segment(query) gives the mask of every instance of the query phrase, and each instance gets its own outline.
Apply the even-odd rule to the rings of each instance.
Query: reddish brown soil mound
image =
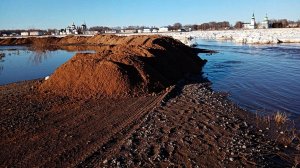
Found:
[[[43,46],[49,44],[65,46],[75,46],[94,45],[96,49],[96,53],[81,53],[77,54],[70,60],[57,69],[51,77],[41,85],[40,91],[50,91],[60,95],[73,97],[88,98],[96,96],[135,96],[147,93],[158,92],[167,87],[173,84],[183,77],[186,73],[199,73],[204,63],[197,55],[196,50],[186,46],[180,42],[169,37],[153,36],[131,36],[125,37],[109,35],[102,36],[84,37],[73,36],[62,38],[42,38],[34,40],[32,38],[28,38],[34,46]]]
[[[58,37],[43,37],[39,38],[35,37],[21,38],[10,38],[0,39],[0,45],[36,45],[38,46],[46,44],[50,46],[50,45],[54,46],[69,45],[76,45],[80,44],[89,45],[97,45],[101,44],[112,45],[124,44],[131,45],[151,45],[151,42],[147,43],[149,39],[149,36],[129,36],[125,37],[112,35],[99,35],[91,37],[79,36],[67,36],[62,38]],[[157,37],[159,36],[154,36]]]

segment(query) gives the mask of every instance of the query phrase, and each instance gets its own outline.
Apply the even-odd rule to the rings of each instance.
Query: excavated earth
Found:
[[[0,167],[289,167],[297,165],[298,161],[295,153],[295,157],[290,157],[286,153],[294,150],[291,142],[287,147],[277,142],[280,136],[285,137],[285,131],[279,131],[276,135],[277,139],[271,139],[267,136],[273,127],[263,125],[259,127],[255,122],[258,118],[241,109],[228,100],[226,95],[212,91],[208,82],[195,74],[200,74],[202,66],[206,62],[197,57],[198,50],[190,48],[177,41],[167,37],[153,36],[131,36],[127,37],[109,36],[81,37],[74,36],[62,38],[42,38],[10,39],[0,40],[0,45],[28,45],[36,49],[43,48],[66,48],[70,50],[77,50],[92,49],[96,52],[77,54],[53,73],[48,80],[41,79],[16,83],[0,86]]]
[[[30,38],[4,39],[0,40],[0,45],[7,45],[11,44],[20,45],[30,45],[32,49],[55,48],[71,48],[77,47],[78,50],[83,49],[86,45],[91,47],[97,52],[93,53],[83,53],[77,54],[70,60],[57,69],[50,77],[50,79],[43,83],[39,89],[43,92],[52,92],[61,95],[75,97],[86,98],[104,96],[115,97],[126,96],[137,96],[148,93],[158,92],[180,80],[185,74],[201,72],[202,66],[206,63],[197,56],[199,50],[188,47],[180,42],[169,37],[155,36],[128,36],[100,35],[91,37],[75,36],[69,36],[62,38],[48,37],[50,38]]]
[[[97,47],[96,53],[83,53],[77,54],[71,59],[56,70],[47,81],[43,83],[40,89],[42,91],[47,91],[62,95],[73,97],[88,98],[102,96],[116,97],[125,96],[137,96],[149,93],[158,92],[175,83],[189,73],[199,73],[205,62],[197,56],[197,50],[189,47],[169,37],[149,36],[130,36],[126,37],[112,36],[108,39],[104,35],[102,41],[95,38],[97,43],[102,45]],[[63,44],[66,41],[72,43],[67,40],[61,40]],[[90,44],[89,39],[86,43]]]

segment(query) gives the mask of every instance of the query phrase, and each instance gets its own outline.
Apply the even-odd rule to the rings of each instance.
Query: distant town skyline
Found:
[[[300,20],[300,0],[207,0],[154,0],[150,1],[136,0],[54,0],[49,1],[43,0],[1,0],[0,11],[0,29],[33,29],[64,28],[74,22],[77,26],[85,22],[88,27],[95,26],[106,26],[110,27],[135,25],[136,26],[164,26],[171,25],[177,22],[184,24],[198,24],[213,21],[219,22],[222,21],[228,21],[234,25],[236,21],[242,21],[249,22],[253,12],[255,13],[256,21],[262,21],[267,12],[269,19],[286,19],[295,21]]]

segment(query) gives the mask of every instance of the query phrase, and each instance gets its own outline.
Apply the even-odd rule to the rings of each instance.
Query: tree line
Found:
[[[181,29],[188,29],[190,28],[192,30],[208,30],[208,29],[212,30],[229,29],[230,27],[230,25],[228,21],[223,21],[225,22],[214,22],[204,23],[199,25],[193,24],[195,25],[184,25],[178,22],[171,25],[166,26],[164,27],[168,27],[170,31],[173,31]],[[88,29],[92,31],[104,32],[108,30],[112,30],[129,29],[136,29],[153,28],[158,28],[154,26],[148,27],[150,26],[127,26],[122,28],[120,27],[116,27],[112,28],[103,26],[95,26]]]
[[[164,27],[168,27],[170,31],[175,31],[179,29],[192,30],[192,31],[201,30],[216,30],[237,29],[242,29],[244,23],[241,21],[237,21],[233,27],[228,21],[224,21],[222,22],[212,22],[197,24],[190,24],[184,25],[178,22],[171,25],[166,26]],[[279,20],[272,19],[274,20],[269,20],[270,26],[272,28],[299,28],[300,26],[300,20],[296,21],[290,21],[286,19],[277,19]],[[88,29],[88,30],[93,31],[98,31],[99,33],[103,33],[106,31],[110,30],[131,29],[157,28],[153,26],[152,27],[142,26],[127,26],[122,28],[120,27],[95,26],[94,26]],[[13,30],[0,30],[0,35],[6,34],[9,35],[13,33],[20,34],[24,31],[41,31],[45,33],[43,34],[47,34],[51,35],[51,33],[57,31],[57,29],[50,29],[46,30],[36,29],[31,29],[27,30],[21,29],[17,29]]]

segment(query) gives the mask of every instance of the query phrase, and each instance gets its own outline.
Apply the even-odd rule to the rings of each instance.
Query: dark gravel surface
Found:
[[[131,167],[293,167],[287,158],[280,157],[279,153],[286,153],[286,148],[279,144],[276,139],[268,138],[268,132],[271,128],[261,129],[254,124],[255,116],[241,109],[228,100],[226,94],[212,91],[209,84],[189,79],[178,83],[177,87],[168,88],[160,94],[154,94],[135,98],[111,99],[106,98],[100,99],[82,100],[56,96],[49,94],[41,94],[36,90],[42,81],[32,81],[0,86],[0,125],[1,129],[0,148],[0,167]]]

